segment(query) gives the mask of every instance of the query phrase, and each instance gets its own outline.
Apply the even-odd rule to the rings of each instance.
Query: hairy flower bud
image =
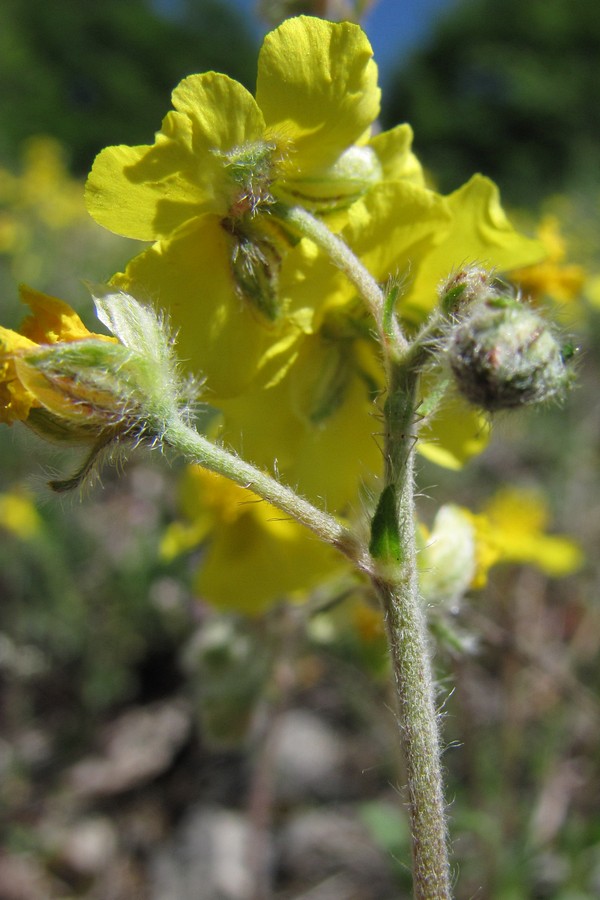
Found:
[[[332,165],[319,170],[300,173],[295,177],[289,176],[274,188],[278,197],[289,203],[299,203],[311,211],[321,214],[347,208],[378,182],[382,179],[382,167],[374,150],[367,146],[352,146],[342,153]]]
[[[498,283],[493,273],[483,268],[474,265],[459,269],[441,283],[438,289],[440,304],[445,313],[452,314],[473,304],[489,300],[499,296]]]
[[[92,445],[91,452],[80,471],[66,481],[50,483],[55,490],[68,490],[82,481],[101,452],[122,441],[160,440],[169,424],[184,409],[186,388],[179,376],[170,337],[162,321],[153,310],[138,303],[132,296],[107,286],[96,286],[92,291],[98,318],[112,333],[112,337],[89,332],[74,311],[62,301],[27,288],[22,288],[22,298],[31,306],[32,314],[23,324],[21,333],[0,327],[0,420],[10,424],[20,420],[48,440]]]
[[[571,376],[566,361],[569,355],[541,315],[513,297],[493,297],[474,305],[452,331],[447,347],[448,359],[459,390],[470,402],[490,412],[532,404],[562,396],[570,384]]]

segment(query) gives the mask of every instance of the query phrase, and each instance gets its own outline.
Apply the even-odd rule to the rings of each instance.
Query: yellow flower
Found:
[[[50,483],[53,489],[62,491],[77,486],[86,476],[103,450],[117,443],[146,441],[153,442],[162,438],[170,423],[180,416],[186,401],[186,385],[180,379],[173,353],[172,340],[160,318],[149,308],[142,306],[131,296],[101,285],[91,288],[98,318],[113,333],[113,337],[89,332],[74,311],[63,302],[25,287],[21,289],[22,299],[32,307],[32,315],[23,322],[21,333],[0,327],[0,421],[10,424],[19,419],[47,439],[91,445],[91,453],[82,468],[70,479]]]
[[[559,219],[554,215],[545,215],[538,227],[538,235],[547,251],[546,258],[535,265],[520,269],[511,274],[511,278],[522,290],[525,296],[534,300],[548,298],[562,303],[572,301],[580,297],[587,277],[583,266],[566,262],[567,252],[566,241],[561,233]]]
[[[299,202],[322,211],[349,204],[386,171],[402,172],[408,180],[420,179],[420,170],[410,151],[410,130],[399,128],[367,147],[368,129],[379,113],[379,92],[371,48],[361,28],[348,23],[334,24],[305,16],[291,19],[267,36],[259,56],[256,99],[230,77],[212,72],[188,77],[173,91],[174,110],[167,114],[152,146],[106,148],[96,159],[85,190],[89,212],[100,224],[122,235],[158,243],[135,259],[115,282],[127,291],[154,299],[167,308],[180,335],[181,356],[206,374],[209,387],[219,395],[233,394],[252,377],[255,364],[276,334],[282,314],[278,293],[278,269],[291,240],[273,214],[275,200]]]
[[[22,540],[30,540],[38,536],[42,529],[42,521],[31,498],[21,491],[11,490],[0,495],[0,527]]]
[[[264,360],[261,375],[240,397],[218,402],[224,414],[223,436],[261,467],[271,468],[275,459],[282,475],[315,501],[322,497],[340,514],[356,508],[361,482],[381,470],[382,458],[376,438],[383,374],[366,309],[343,274],[334,269],[311,241],[304,239],[286,256],[281,269],[281,292],[291,307],[306,311],[306,329],[285,352],[285,365],[278,360],[275,346]],[[525,260],[535,260],[544,252],[540,244],[514,231],[500,208],[495,185],[479,176],[447,198],[409,182],[382,182],[348,210],[348,222],[340,234],[382,282],[395,273],[406,276],[397,309],[412,322],[421,323],[437,301],[438,281],[463,259],[479,259],[504,270]],[[456,469],[485,448],[489,434],[489,421],[455,394],[448,396],[423,430],[420,452],[439,465]],[[319,306],[314,303],[315,292],[326,298]],[[351,445],[353,454],[342,452]]]
[[[500,562],[511,562],[532,564],[551,577],[561,577],[576,571],[583,564],[583,556],[580,547],[571,539],[562,535],[550,535],[545,532],[549,522],[549,511],[546,503],[538,492],[508,488],[498,492],[479,515],[466,512],[470,516],[476,531],[476,550],[477,564],[473,587],[481,587],[486,584],[489,568]]]
[[[259,615],[279,600],[290,599],[297,602],[305,599],[307,591],[343,571],[344,563],[339,554],[319,541],[298,523],[281,517],[282,513],[252,493],[215,474],[192,465],[185,472],[180,485],[181,508],[185,521],[174,523],[165,533],[162,544],[162,557],[168,560],[205,542],[206,548],[196,578],[196,589],[201,597],[220,609]]]

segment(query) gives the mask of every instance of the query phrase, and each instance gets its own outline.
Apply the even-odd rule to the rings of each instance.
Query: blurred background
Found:
[[[541,230],[550,251],[547,269],[523,276],[523,286],[549,305],[580,348],[578,386],[565,406],[499,420],[490,448],[464,471],[451,473],[420,463],[421,515],[430,522],[439,502],[452,501],[480,510],[503,484],[535,495],[548,528],[577,541],[586,559],[578,571],[559,580],[534,567],[502,565],[436,635],[458,900],[589,900],[600,895],[600,610],[599,602],[600,492],[598,482],[600,303],[600,16],[592,0],[383,0],[376,3],[320,0],[102,0],[3,0],[0,10],[0,305],[3,325],[16,326],[21,319],[16,286],[22,281],[73,303],[91,328],[88,295],[80,280],[105,281],[135,253],[135,244],[105,232],[86,217],[82,183],[96,153],[106,145],[149,143],[170,103],[170,91],[184,75],[215,68],[253,89],[258,48],[268,26],[299,12],[360,19],[374,47],[383,86],[382,128],[408,120],[415,130],[415,149],[436,188],[449,193],[479,170],[497,181],[510,215],[528,231]],[[362,610],[342,607],[311,618],[288,608],[251,622],[214,614],[193,591],[201,553],[166,563],[157,554],[162,533],[177,514],[174,469],[149,453],[137,453],[123,475],[111,469],[82,497],[56,499],[43,486],[54,468],[63,473],[71,462],[16,427],[0,433],[0,900],[60,898],[182,900],[301,898],[313,900],[380,900],[410,896],[409,849],[384,648],[379,623]]]

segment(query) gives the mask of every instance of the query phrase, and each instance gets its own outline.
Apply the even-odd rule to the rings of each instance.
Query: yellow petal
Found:
[[[225,442],[243,451],[245,457],[261,467],[271,470],[276,468],[286,482],[297,486],[299,492],[314,502],[325,503],[331,512],[347,515],[356,510],[358,495],[365,479],[380,471],[382,466],[381,452],[374,435],[380,428],[376,418],[377,408],[372,395],[372,379],[366,372],[370,348],[365,348],[366,360],[357,348],[347,347],[352,360],[344,374],[347,383],[336,383],[334,375],[329,398],[325,388],[318,383],[319,374],[330,372],[329,353],[332,346],[318,334],[304,338],[294,365],[275,386],[266,390],[257,387],[245,392],[243,396],[219,403],[224,419],[222,432]],[[310,416],[315,410],[321,414],[318,422],[312,421]]]
[[[31,408],[36,402],[32,394],[25,389],[18,379],[15,367],[15,355],[31,349],[35,349],[37,345],[32,341],[18,333],[0,326],[0,421],[11,426],[16,421],[26,421]]]
[[[376,278],[384,280],[390,276],[412,275],[413,268],[425,259],[427,267],[434,252],[432,249],[446,232],[452,218],[446,202],[440,195],[407,181],[393,182],[385,182],[373,188],[366,197],[351,208],[349,215],[349,223],[342,234],[352,248],[357,250],[363,263]]]
[[[564,535],[550,535],[545,533],[549,518],[548,506],[542,495],[535,491],[506,488],[495,494],[481,513],[476,515],[470,514],[477,533],[478,574],[474,586],[481,587],[485,582],[489,568],[500,561],[532,564],[551,577],[561,577],[572,573],[583,565],[583,554],[576,542]]]
[[[372,59],[372,50],[364,33],[358,26],[348,23],[333,23],[310,17],[300,16],[288,20],[266,37],[259,56],[256,98],[264,116],[268,134],[294,145],[286,164],[290,173],[323,168],[332,164],[344,149],[359,140],[365,131],[378,116],[380,91],[377,87],[377,68]]]
[[[103,226],[119,234],[142,240],[155,240],[171,237],[174,231],[189,220],[209,212],[225,215],[229,200],[229,190],[222,161],[217,154],[263,138],[264,122],[254,99],[241,85],[224,75],[212,72],[185,78],[172,93],[175,110],[167,114],[154,144],[135,147],[120,146],[106,148],[96,158],[86,186],[86,204],[91,215]]]
[[[203,598],[219,608],[256,615],[283,599],[304,600],[309,590],[343,569],[344,563],[339,554],[321,542],[299,524],[286,518],[276,509],[249,492],[242,492],[238,498],[234,517],[228,514],[231,502],[229,484],[223,486],[225,494],[224,517],[220,519],[214,506],[215,522],[196,580],[196,587]],[[213,484],[213,504],[215,488]]]
[[[420,311],[420,318],[437,303],[437,287],[439,282],[461,266],[474,263],[501,272],[506,272],[537,262],[547,254],[542,242],[523,236],[513,228],[500,205],[498,189],[490,180],[476,174],[467,184],[446,198],[451,217],[451,224],[442,238],[428,255],[419,269],[405,299],[406,309]]]
[[[489,420],[455,393],[442,400],[439,412],[436,413],[431,423],[424,428],[417,449],[420,454],[437,465],[457,471],[471,458],[484,450],[489,440],[490,428]]]
[[[27,362],[26,358],[17,358],[15,362],[15,370],[21,386],[28,395],[34,398],[35,406],[41,406],[60,419],[88,426],[90,431],[97,425],[106,426],[113,412],[117,414],[115,398],[111,393],[88,387],[72,378],[66,379],[60,383],[51,381],[41,372]]]
[[[156,145],[135,147],[119,146],[106,148],[96,158],[86,185],[85,198],[87,209],[95,220],[109,230],[127,237],[148,241],[171,235],[181,224],[211,208],[214,204],[212,189],[207,189],[198,176],[200,165],[182,141],[158,139]],[[190,126],[185,117],[179,117],[179,122]],[[170,114],[172,122],[176,114]]]
[[[206,398],[210,403],[220,397],[235,395],[253,379],[264,349],[273,341],[274,328],[251,305],[236,294],[231,272],[231,256],[234,249],[230,238],[221,227],[218,217],[207,216],[179,231],[172,240],[158,243],[132,260],[124,273],[115,276],[112,283],[141,299],[157,300],[168,315],[178,337],[178,356],[189,369],[206,377]]]
[[[376,153],[382,165],[385,180],[406,180],[414,183],[422,187],[426,186],[422,167],[412,150],[413,131],[409,124],[401,124],[390,130],[382,132],[371,139],[369,144]]]
[[[22,334],[37,344],[49,344],[79,340],[92,337],[99,338],[105,337],[100,335],[92,335],[75,312],[69,305],[58,299],[35,290],[23,284],[20,289],[21,300],[31,308],[33,314],[26,318],[21,326]]]
[[[192,147],[200,166],[204,157],[216,150],[226,152],[252,142],[263,140],[265,125],[262,113],[253,97],[242,85],[225,75],[213,72],[188,76],[173,91],[172,98],[174,107],[189,118],[191,125]]]

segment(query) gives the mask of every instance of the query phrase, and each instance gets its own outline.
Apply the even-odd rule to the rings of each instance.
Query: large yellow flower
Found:
[[[281,292],[291,307],[306,310],[306,330],[284,354],[285,364],[278,358],[276,346],[264,360],[260,376],[240,396],[220,401],[224,439],[261,467],[272,468],[275,461],[283,477],[316,502],[324,499],[332,511],[345,514],[358,510],[360,488],[381,472],[383,461],[378,437],[384,376],[368,313],[345,276],[334,267],[312,242],[304,238],[286,257],[282,265]],[[396,275],[403,282],[397,309],[409,328],[423,323],[438,300],[438,283],[462,263],[476,261],[502,271],[543,256],[542,244],[516,232],[503,213],[494,184],[478,175],[448,198],[405,181],[383,181],[352,206],[341,234],[381,282]],[[437,464],[456,469],[485,448],[489,433],[488,420],[454,393],[443,401],[437,414],[424,424],[419,450]],[[310,302],[316,293],[326,298],[318,305]]]
[[[186,469],[180,485],[182,520],[172,524],[163,537],[162,556],[167,561],[181,553],[203,545],[206,551],[196,577],[196,588],[202,598],[222,609],[254,614],[261,613],[283,599],[305,600],[307,591],[345,571],[346,563],[336,551],[321,542],[302,526],[282,516],[281,512],[249,491],[237,486],[221,476],[192,465]]]
[[[267,35],[259,56],[256,98],[227,76],[211,72],[186,78],[173,92],[174,110],[167,114],[152,146],[106,148],[96,159],[86,187],[87,208],[99,223],[120,234],[156,243],[133,261],[115,282],[126,291],[160,302],[169,312],[178,331],[182,358],[206,375],[208,387],[218,396],[235,395],[252,377],[265,348],[303,326],[280,299],[279,274],[280,261],[296,238],[288,234],[274,213],[274,202],[299,203],[324,214],[349,205],[382,176],[422,182],[421,170],[410,149],[411,130],[404,125],[369,141],[369,128],[380,110],[377,71],[367,38],[358,26],[298,16]],[[344,222],[333,212],[332,225],[337,228]]]

